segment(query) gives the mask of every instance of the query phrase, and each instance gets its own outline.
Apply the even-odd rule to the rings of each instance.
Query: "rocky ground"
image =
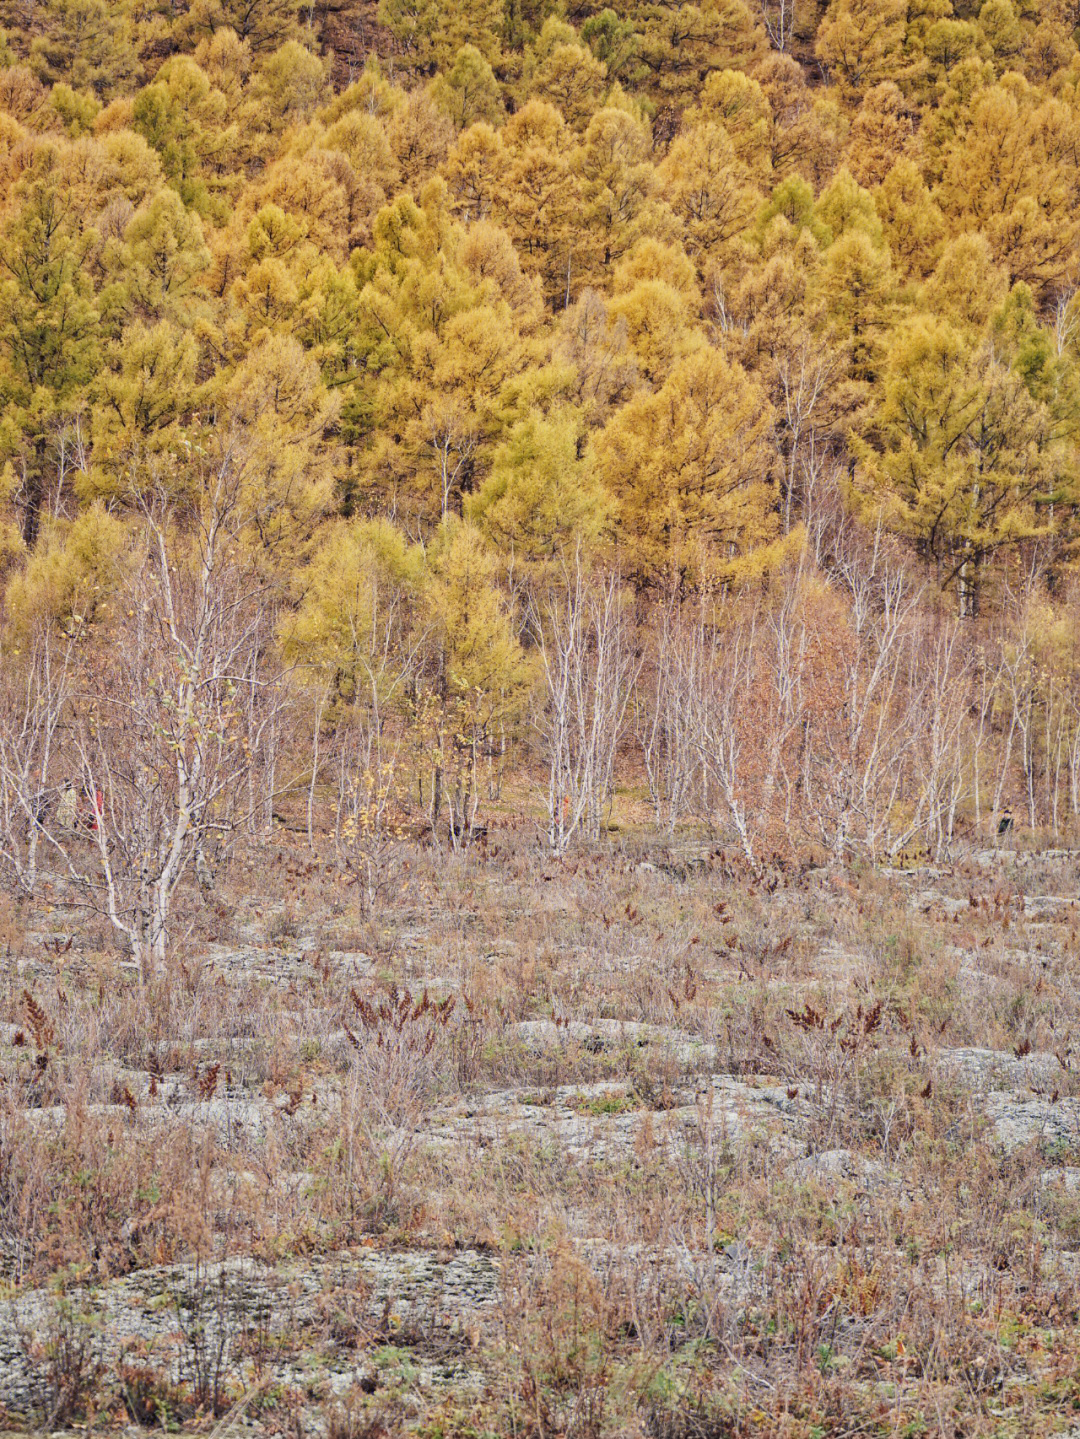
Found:
[[[257,883],[241,863],[209,905],[191,898],[187,937],[161,974],[139,974],[97,925],[66,907],[60,881],[38,906],[0,910],[4,984],[0,1014],[0,1401],[10,1426],[156,1426],[334,1435],[585,1435],[1067,1434],[1080,1423],[1080,860],[1070,852],[984,852],[946,866],[839,873],[773,867],[753,876],[709,849],[615,850],[558,864],[509,839],[463,856],[401,852],[386,903],[364,917],[333,867],[283,843],[264,856]]]

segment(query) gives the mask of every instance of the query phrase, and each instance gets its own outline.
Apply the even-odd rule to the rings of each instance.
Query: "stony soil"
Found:
[[[308,1433],[497,1433],[512,1420],[522,1432],[583,1433],[571,1395],[600,1383],[573,1343],[559,1336],[571,1272],[598,1334],[618,1310],[605,1386],[661,1336],[672,1370],[688,1376],[704,1351],[738,1417],[787,1384],[786,1423],[805,1370],[851,1387],[851,1404],[885,1415],[879,1429],[804,1432],[954,1433],[933,1412],[972,1415],[970,1433],[1068,1433],[1080,1392],[1059,1382],[1080,1280],[1080,1005],[1077,988],[1080,863],[1072,853],[984,854],[932,870],[744,876],[693,852],[518,869],[479,857],[427,868],[370,922],[326,888],[287,879],[275,900],[246,897],[241,873],[225,917],[191,936],[169,977],[174,1003],[65,908],[59,882],[49,908],[11,912],[0,1049],[0,1155],[41,1166],[41,1195],[78,1210],[78,1180],[59,1172],[81,1125],[109,1155],[189,1155],[190,1195],[175,1168],[168,1189],[76,1222],[22,1211],[8,1179],[0,1223],[7,1287],[0,1324],[0,1398],[11,1423],[161,1420],[197,1425],[214,1402],[240,1427]],[[904,1357],[927,1314],[980,1334],[980,1354],[908,1363]],[[666,1433],[654,1403],[607,1388],[600,1433]],[[364,1020],[363,1003],[423,991],[455,1002],[442,1022]],[[760,1315],[786,1313],[820,1279],[806,1338],[794,1319],[763,1347]],[[996,1307],[1025,1338],[1007,1343],[985,1317]],[[522,1417],[543,1382],[547,1416],[530,1430]],[[699,1346],[690,1357],[672,1327],[676,1310]],[[64,1405],[64,1363],[87,1391]],[[307,877],[303,859],[282,851],[280,868]],[[28,995],[46,1017],[37,1034]]]

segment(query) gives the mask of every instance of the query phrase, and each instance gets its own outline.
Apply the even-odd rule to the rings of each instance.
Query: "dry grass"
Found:
[[[722,855],[621,849],[554,862],[520,833],[493,829],[489,845],[457,855],[400,847],[392,900],[365,917],[334,867],[283,844],[237,860],[209,904],[187,896],[186,935],[161,973],[143,980],[53,896],[47,908],[0,908],[5,967],[0,1134],[0,1242],[6,1282],[22,1293],[50,1283],[78,1297],[55,1333],[26,1337],[53,1422],[154,1422],[221,1412],[261,1382],[246,1418],[261,1427],[366,1434],[593,1436],[1033,1435],[1059,1433],[1079,1406],[1080,1194],[1055,1176],[1080,1161],[1080,999],[1075,902],[1041,908],[1029,899],[1076,890],[1070,861],[969,861],[937,874],[834,874],[777,867],[753,880]],[[254,1342],[251,1314],[230,1314],[232,1350],[216,1366],[176,1316],[186,1361],[129,1353],[122,1364],[92,1360],[67,1329],[121,1277],[157,1265],[244,1256],[273,1263],[353,1252],[472,1252],[497,1255],[502,1277],[497,1308],[448,1331],[437,1319],[374,1317],[356,1278],[327,1282],[314,1320]],[[987,1088],[1046,1106],[1054,1126],[1003,1149]],[[361,1378],[330,1393],[310,1379],[312,1355],[348,1356]],[[993,1049],[1004,1079],[965,1070],[955,1050]]]

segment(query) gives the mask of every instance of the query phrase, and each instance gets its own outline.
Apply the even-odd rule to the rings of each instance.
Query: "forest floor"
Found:
[[[983,851],[944,865],[837,872],[771,866],[755,877],[706,845],[627,840],[558,862],[521,830],[493,828],[486,842],[458,855],[402,846],[380,857],[385,895],[363,916],[349,877],[287,832],[233,866],[209,900],[187,895],[176,922],[185,934],[162,973],[141,974],[57,881],[32,908],[0,899],[0,1428],[153,1428],[302,1435],[543,1436],[1037,1436],[1080,1432],[1080,856],[1066,851]]]

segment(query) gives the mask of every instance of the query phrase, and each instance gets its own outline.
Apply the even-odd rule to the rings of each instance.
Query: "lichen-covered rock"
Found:
[[[1071,1098],[1022,1097],[1013,1092],[993,1092],[987,1096],[986,1111],[992,1123],[995,1138],[1007,1152],[1036,1142],[1044,1151],[1051,1151],[1061,1156],[1080,1152],[1080,1100]]]

